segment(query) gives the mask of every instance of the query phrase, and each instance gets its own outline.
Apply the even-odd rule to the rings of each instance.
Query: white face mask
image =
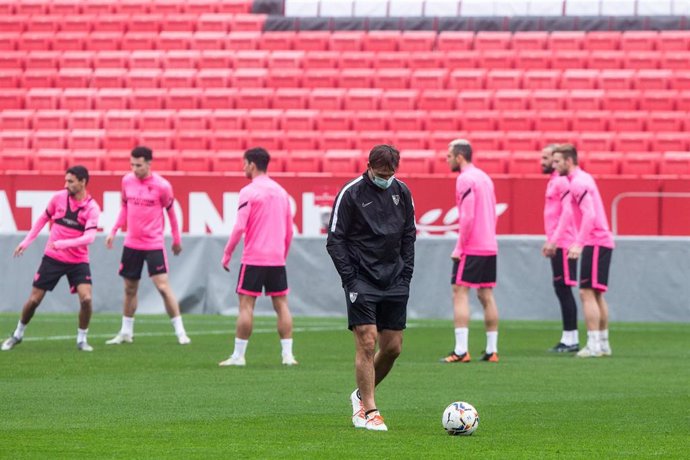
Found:
[[[391,178],[385,179],[381,178],[372,174],[373,178],[372,180],[375,185],[384,190],[385,190],[390,187],[393,182],[394,178],[394,176],[389,177]]]

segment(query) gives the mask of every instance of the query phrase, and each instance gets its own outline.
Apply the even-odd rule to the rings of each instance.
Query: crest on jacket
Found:
[[[400,196],[396,194],[397,195],[392,195],[392,199],[395,205],[397,206],[399,204],[400,200]]]
[[[358,293],[356,292],[349,292],[349,298],[352,304],[353,303],[356,301],[356,300],[358,296]]]

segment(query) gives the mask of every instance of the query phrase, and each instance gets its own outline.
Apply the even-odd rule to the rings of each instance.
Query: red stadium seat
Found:
[[[380,105],[380,100],[384,90],[378,89],[349,89],[344,100],[344,108],[348,110],[377,110]]]
[[[0,111],[0,124],[3,130],[26,130],[31,129],[34,112],[33,110],[4,110]]]
[[[280,121],[282,117],[282,110],[268,109],[250,109],[246,121],[246,125],[248,129],[257,131],[270,130],[276,130],[280,128]]]
[[[303,109],[307,108],[310,94],[310,90],[298,88],[278,88],[275,92],[273,100],[273,108],[280,109]]]
[[[114,149],[106,152],[102,162],[104,170],[111,172],[127,172],[131,171],[130,154],[133,144],[126,148]]]
[[[444,69],[419,69],[413,71],[410,80],[410,89],[422,89],[426,90],[435,89],[445,89],[447,80],[448,72]]]
[[[442,31],[438,34],[437,43],[437,48],[442,51],[448,51],[471,50],[474,46],[474,32],[454,31]]]
[[[395,146],[401,149],[401,155],[399,171],[403,174],[428,174],[432,173],[433,165],[435,154],[435,150],[413,149],[406,149],[399,144]]]
[[[213,134],[213,132],[202,129],[197,130],[190,130],[178,131],[175,140],[175,148],[178,150],[206,150],[209,148],[210,138]]]
[[[176,171],[195,172],[207,172],[211,171],[211,158],[207,150],[182,150],[176,157]]]
[[[307,131],[315,129],[317,119],[319,112],[315,110],[289,109],[282,112],[281,123],[282,129],[288,131],[288,135],[292,130]]]
[[[454,90],[425,90],[420,94],[418,102],[418,108],[422,110],[451,110],[455,108],[455,99],[458,93]]]
[[[501,131],[528,131],[534,129],[534,112],[529,110],[503,110],[498,118],[498,124],[497,129]]]
[[[261,146],[269,150],[269,151],[282,149],[282,131],[272,130],[259,130],[257,131],[250,131],[247,140],[247,144],[248,148]],[[251,126],[249,126],[250,130]]]
[[[447,152],[449,143],[456,139],[462,138],[466,138],[467,133],[463,131],[432,131],[428,136],[429,140],[429,144],[428,148],[434,150],[440,151]],[[438,172],[435,164],[434,171]],[[445,161],[445,153],[443,157]]]
[[[553,69],[568,70],[585,69],[589,60],[589,53],[586,51],[581,51],[560,51],[554,54],[551,62],[551,66]]]
[[[111,109],[124,110],[130,108],[130,101],[132,98],[132,91],[124,88],[107,88],[99,90],[94,100],[94,108],[100,110],[107,110]]]
[[[270,72],[267,78],[266,83],[267,87],[280,89],[281,88],[299,88],[303,86],[302,78],[303,78],[304,71],[300,69],[279,68],[279,69],[273,68]]]
[[[474,48],[481,51],[490,50],[501,50],[510,49],[512,36],[513,35],[509,32],[480,31],[475,35]]]
[[[643,91],[640,97],[638,97],[639,101],[639,107],[641,110],[660,111],[684,110],[678,104],[679,102],[678,93],[675,91],[657,90]]]
[[[28,109],[58,109],[61,90],[52,88],[33,88],[26,91],[25,102],[25,107]],[[2,108],[22,108],[24,107],[15,107],[11,105],[6,105],[3,103]],[[9,91],[3,91],[3,93],[15,94],[11,90]]]
[[[98,92],[94,89],[90,89],[68,88],[63,91],[60,100],[60,106],[62,109],[73,110],[91,110],[94,106],[94,101],[96,100]]]
[[[0,133],[0,148],[3,150],[14,150],[21,149],[25,151],[30,148],[32,131],[28,130],[2,130]]]
[[[584,43],[584,49],[591,50],[616,50],[620,48],[621,37],[622,33],[617,31],[604,31],[600,32],[596,31],[586,33]]]
[[[535,151],[541,148],[539,136],[535,136],[535,133],[530,131],[509,131],[504,133],[504,146],[506,150],[523,151]]]
[[[604,151],[603,152],[591,151],[585,155],[585,157],[582,162],[582,166],[588,173],[597,175],[602,174],[616,175],[620,173],[620,167],[623,157],[620,153]]]
[[[257,49],[261,33],[254,31],[235,31],[226,35],[221,32],[197,32],[193,46],[199,49],[215,49],[242,50],[252,50]]]
[[[254,31],[261,31],[266,20],[266,16],[262,14],[234,14],[232,21],[231,30],[235,33],[239,31],[245,32]]]
[[[0,171],[16,170],[20,170],[24,171],[32,169],[32,159],[30,155],[27,155],[26,149],[14,150],[3,148],[0,152]],[[2,142],[2,134],[0,134],[0,145]]]
[[[256,108],[270,108],[270,102],[273,97],[274,90],[269,88],[247,88],[237,92],[235,99],[235,108],[241,108],[251,109]],[[232,106],[227,106],[225,107],[203,107],[206,108],[232,108]],[[207,91],[205,95],[209,95]]]
[[[637,70],[636,77],[634,81],[635,85],[635,89],[642,90],[664,90],[669,89],[670,83],[674,75],[672,71],[664,69],[662,70],[647,69]]]
[[[209,128],[209,120],[211,119],[213,112],[209,109],[182,109],[177,112],[175,119],[175,128],[179,130],[205,130]]]
[[[508,152],[502,151],[495,151],[483,150],[478,152],[475,161],[476,165],[489,175],[500,174],[506,174],[508,165],[511,156]]]
[[[437,39],[437,34],[433,31],[418,31],[411,30],[407,31],[403,31],[398,41],[398,47],[400,51],[422,52],[426,53],[433,50]]]
[[[63,53],[59,60],[59,67],[62,69],[71,68],[86,69],[90,70],[93,66],[93,58],[95,53],[91,51],[68,51]]]
[[[457,70],[454,70],[450,72],[448,80],[448,88],[462,90],[480,90],[485,88],[486,71],[482,69],[461,69]]]
[[[388,121],[391,117],[391,113],[387,111],[373,110],[372,111],[366,110],[354,112],[352,119],[353,123],[352,126],[355,131],[381,131],[389,129],[388,125]]]
[[[321,51],[325,51],[329,49],[329,46],[331,34],[329,32],[321,31],[299,31],[294,39],[294,49],[298,50]]]
[[[425,133],[421,131],[399,131],[395,133],[393,143],[398,150],[413,150],[426,149],[428,145],[427,139]]]
[[[536,114],[535,130],[540,131],[567,131],[571,129],[571,122],[572,112],[568,111],[552,111],[541,111]]]
[[[316,137],[313,131],[307,130],[289,130],[284,136],[283,143],[283,147],[288,150],[313,150],[317,148],[318,144]]]
[[[548,32],[540,31],[535,31],[533,32],[515,32],[512,36],[512,44],[511,48],[515,50],[542,50],[546,48],[549,36]]]
[[[374,78],[374,87],[385,89],[405,89],[409,88],[411,73],[410,69],[380,69],[376,71]]]
[[[590,152],[591,151],[610,151],[613,147],[613,143],[615,135],[614,133],[606,132],[596,133],[598,132],[593,132],[589,133],[582,133],[576,143],[578,151]]]
[[[497,90],[494,94],[493,106],[495,110],[520,110],[528,108],[530,92],[526,90],[517,90],[505,89],[503,90]]]
[[[675,30],[664,30],[659,32],[657,47],[658,51],[686,51],[690,50],[690,35],[687,31]]]
[[[209,69],[204,69],[200,70],[196,73],[195,84],[196,88],[225,88],[230,86],[230,78],[232,71],[228,69],[220,69],[213,68]]]
[[[654,139],[654,133],[642,132],[622,132],[617,134],[614,144],[614,150],[621,152],[647,152],[651,150],[652,143]]]
[[[52,151],[50,147],[45,150],[36,152],[33,158],[33,170],[37,171],[56,172],[61,172],[65,171],[67,163],[67,152],[59,147],[53,149]]]
[[[652,150],[656,152],[679,151],[690,151],[690,134],[687,132],[662,132],[656,134],[652,148]]]
[[[450,70],[465,69],[472,69],[478,67],[479,57],[478,53],[473,51],[447,51],[442,63],[444,67]]]
[[[498,69],[505,70],[515,68],[515,51],[501,50],[495,50],[493,51],[486,51],[481,53],[478,58],[478,67],[491,70]]]
[[[268,56],[268,65],[270,68],[293,69],[297,69],[301,67],[305,56],[305,51],[289,51],[278,49],[272,51]]]
[[[665,152],[661,158],[659,169],[659,174],[678,175],[690,175],[690,152]]]
[[[540,171],[539,162],[540,155],[535,151],[529,151],[525,152],[519,151],[515,151],[507,160],[507,169],[510,174],[535,174]]]
[[[557,89],[561,79],[561,70],[528,70],[524,72],[522,80],[522,87],[525,89]]]
[[[462,114],[461,124],[462,129],[468,131],[492,131],[496,129],[496,119],[495,112],[489,111],[467,111]]]
[[[607,92],[603,100],[602,108],[606,110],[637,110],[640,93],[636,91],[612,90]]]
[[[671,88],[675,90],[690,90],[690,71],[688,71],[687,67],[682,71],[675,71],[671,79]]]
[[[426,126],[432,129],[440,131],[447,131],[456,130],[461,128],[461,120],[463,113],[462,111],[448,110],[449,111],[439,110],[434,110],[426,112],[422,111],[413,112],[416,113],[421,113],[426,114],[420,121],[419,126],[414,130],[422,130],[422,123],[426,120]]]
[[[598,88],[605,90],[626,90],[633,89],[633,84],[635,81],[635,71],[631,70],[620,70],[622,69],[610,70],[605,69],[600,71],[599,76]]]
[[[292,151],[286,159],[285,168],[286,172],[299,172],[306,173],[321,172],[321,165],[322,153],[317,150],[305,150],[303,151]]]
[[[103,148],[110,150],[130,150],[137,145],[138,139],[138,132],[131,130],[129,131],[106,131],[103,143]]]
[[[317,88],[312,91],[309,97],[309,108],[320,110],[341,110],[343,105],[343,101],[345,97],[345,90],[341,89],[335,89]]]
[[[646,112],[634,111],[613,111],[609,119],[609,128],[613,131],[623,131],[636,132],[645,130],[647,116]]]
[[[434,118],[435,112],[428,113],[423,111],[409,110],[408,111],[402,110],[395,110],[389,113],[390,129],[397,131],[422,131],[426,125],[425,121],[428,115],[429,124],[433,126],[442,119],[444,122],[451,113],[453,114],[452,120],[452,124],[456,126],[455,117],[455,112],[446,112],[441,116]]]
[[[165,14],[162,24],[162,30],[169,31],[179,31],[192,32],[195,30],[199,16],[188,14]]]
[[[69,132],[67,143],[68,147],[73,150],[95,150],[103,148],[103,139],[105,135],[105,131],[98,129],[74,129]]]
[[[361,150],[327,150],[322,159],[322,168],[323,172],[334,173],[332,174],[345,173],[347,174],[359,172],[359,163],[361,155]]]
[[[215,131],[210,140],[210,145],[211,149],[219,151],[236,150],[244,150],[246,147],[246,132],[244,131],[221,130],[222,131]],[[214,171],[216,170],[214,165]]]
[[[75,110],[70,112],[69,128],[73,130],[94,130],[102,128],[102,111],[80,110]]]
[[[473,148],[478,151],[485,150],[499,150],[503,149],[503,136],[497,135],[497,133],[493,131],[474,131],[467,134],[467,138],[471,143]]]
[[[621,174],[632,175],[654,175],[658,174],[659,168],[659,157],[655,155],[643,154],[637,154],[633,153],[625,155],[621,164]]]
[[[568,69],[563,71],[560,85],[561,89],[566,89],[570,90],[579,89],[597,89],[597,81],[599,74],[596,70],[576,69]]]
[[[268,70],[264,68],[256,69],[242,68],[235,70],[231,77],[232,86],[238,88],[262,88],[266,86],[266,82],[268,75]]]
[[[659,64],[661,68],[674,70],[676,71],[680,70],[682,71],[687,69],[687,63],[690,59],[690,52],[686,51],[668,51],[657,55],[660,60]]]
[[[337,86],[336,83],[340,73],[334,69],[319,69],[321,68],[311,69],[307,68],[304,72],[302,82],[302,86],[306,88],[332,88]]]
[[[65,110],[37,110],[34,115],[33,120],[33,130],[61,130],[66,129],[68,114],[69,116],[69,111]]]
[[[54,81],[56,73],[54,69],[47,69],[41,68],[39,69],[27,69],[21,78],[20,85],[25,88],[52,88],[54,85]]]
[[[201,56],[199,62],[199,69],[230,69],[232,66],[234,53],[231,51],[215,49],[205,49],[201,51]]]
[[[22,52],[8,51],[4,51],[0,56],[0,69],[7,70],[14,70],[19,71],[23,66],[24,58],[26,54]]]
[[[553,50],[579,50],[583,49],[587,33],[580,31],[555,31],[550,33],[547,42],[547,48]]]
[[[335,51],[358,51],[362,50],[363,41],[366,34],[361,31],[337,31],[330,34],[329,45],[329,49]]]
[[[344,131],[351,130],[352,128],[354,112],[350,111],[321,111],[316,121],[317,123],[317,129],[321,131]]]
[[[106,155],[105,150],[95,149],[91,149],[87,150],[73,150],[68,152],[66,158],[68,165],[78,164],[84,166],[91,171],[98,171],[103,170],[103,162]]]
[[[103,124],[104,129],[109,130],[132,130],[137,129],[138,121],[140,114],[140,112],[136,110],[108,110],[105,114]]]
[[[631,51],[626,53],[623,66],[628,69],[656,69],[659,67],[661,60],[661,56],[659,52],[647,51]]]
[[[489,110],[493,108],[493,91],[462,91],[457,94],[455,106],[461,110]]]
[[[343,88],[371,88],[374,78],[374,73],[373,69],[360,68],[360,69],[354,68],[356,69],[344,69],[340,71],[337,86]]]
[[[574,112],[572,118],[572,129],[579,132],[598,131],[607,131],[609,128],[609,122],[612,112],[606,111],[597,111],[583,110]]]
[[[349,149],[354,148],[355,141],[353,138],[353,133],[350,131],[323,131],[319,140],[319,148],[323,150],[334,149]]]
[[[354,148],[357,148],[368,151],[374,146],[380,144],[384,144],[395,145],[396,140],[394,132],[386,131],[365,131],[357,133],[357,134],[354,140]],[[361,166],[367,166],[365,164]]]
[[[517,55],[515,57],[515,67],[518,69],[528,69],[541,70],[550,69],[553,58],[553,54],[551,51],[543,50],[527,50],[525,51],[519,50]]]
[[[218,131],[227,130],[236,131],[245,129],[245,120],[248,113],[248,109],[214,109],[209,119],[209,126],[211,130]]]
[[[387,90],[382,94],[381,103],[381,109],[386,110],[413,110],[417,108],[419,94],[419,90]]]
[[[160,150],[169,150],[173,148],[173,141],[175,138],[175,131],[140,131],[138,134],[138,141],[141,145],[145,145],[151,148],[155,151]],[[158,157],[156,162],[158,165]]]
[[[521,89],[523,71],[519,70],[490,70],[486,76],[486,89]]]
[[[267,31],[261,34],[258,47],[263,50],[289,50],[293,49],[295,37],[296,38],[298,32],[290,31]]]
[[[363,44],[363,49],[366,51],[382,52],[391,51],[398,51],[398,44],[401,38],[401,31],[391,31],[387,30],[385,31],[370,31],[364,35]]]
[[[618,51],[594,51],[589,54],[587,67],[590,69],[605,70],[613,70],[622,68],[626,55],[624,52]]]

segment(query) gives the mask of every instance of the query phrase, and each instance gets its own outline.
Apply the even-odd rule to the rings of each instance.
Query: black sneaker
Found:
[[[559,353],[567,353],[578,352],[579,350],[579,346],[578,344],[570,345],[565,345],[564,343],[560,342],[557,345],[550,349],[549,350],[550,352]]]
[[[482,361],[498,363],[499,359],[498,353],[494,352],[492,353],[488,353],[484,352],[482,357],[479,359]]]

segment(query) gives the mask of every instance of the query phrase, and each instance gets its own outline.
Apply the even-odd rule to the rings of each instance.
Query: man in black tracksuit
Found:
[[[367,172],[347,183],[336,197],[329,226],[327,249],[342,280],[347,304],[349,330],[353,330],[356,346],[356,379],[358,387],[351,395],[353,410],[353,423],[355,427],[383,431],[388,430],[376,407],[373,390],[387,375],[402,350],[402,332],[406,325],[406,313],[410,282],[413,274],[416,231],[412,196],[406,185],[394,177],[399,163],[399,152],[389,145],[377,145],[370,151]],[[376,341],[380,348],[376,354]]]

